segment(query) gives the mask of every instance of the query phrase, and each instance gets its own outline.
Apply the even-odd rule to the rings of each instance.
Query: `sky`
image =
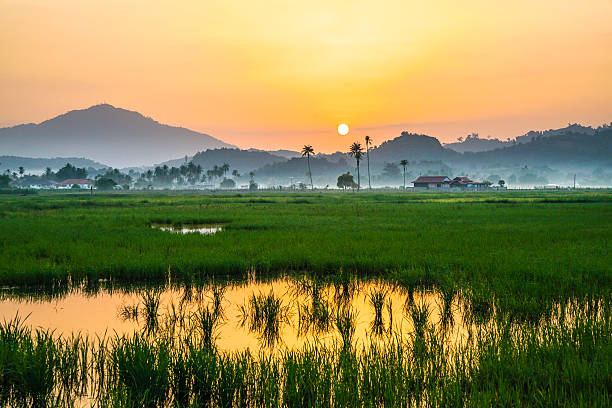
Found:
[[[376,144],[399,135],[402,130],[429,134],[447,143],[472,132],[505,139],[533,130],[563,127],[572,122],[595,126],[612,121],[612,0],[516,0],[511,2],[488,0],[387,0],[309,0],[230,0],[104,0],[0,0],[0,127],[42,121],[62,113],[104,102],[140,112],[161,122],[204,132],[242,148],[295,149],[310,143],[317,152],[346,151],[351,142],[370,134]],[[339,123],[348,123],[352,132],[340,137],[335,130]]]

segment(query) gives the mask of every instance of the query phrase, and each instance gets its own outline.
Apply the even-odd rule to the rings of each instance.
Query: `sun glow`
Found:
[[[343,123],[338,126],[338,133],[343,136],[349,133],[349,129],[348,125]]]

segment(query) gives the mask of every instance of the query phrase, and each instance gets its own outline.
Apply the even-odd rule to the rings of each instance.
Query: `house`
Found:
[[[464,176],[451,179],[446,176],[419,176],[413,183],[415,188],[440,189],[449,189],[453,188],[460,189],[465,189],[478,190],[487,188],[487,184],[474,181]]]
[[[57,188],[58,184],[57,182],[51,180],[41,179],[36,179],[38,180],[25,181],[20,184],[22,188],[41,189],[53,189]]]
[[[461,176],[463,177],[457,177],[450,181],[450,188],[469,189],[479,189],[486,188],[487,184],[479,182],[473,181],[467,177]]]
[[[86,179],[68,179],[63,181],[58,184],[58,188],[72,188],[73,185],[77,185],[79,188],[88,189],[92,187],[93,187],[94,183],[93,181]]]
[[[450,188],[450,184],[451,180],[446,176],[419,176],[416,180],[412,181],[415,188],[440,189],[445,189]]]

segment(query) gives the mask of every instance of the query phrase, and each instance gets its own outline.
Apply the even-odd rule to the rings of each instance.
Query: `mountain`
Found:
[[[482,139],[478,137],[478,134],[473,134],[467,136],[464,140],[457,142],[444,144],[444,148],[451,149],[457,152],[461,153],[470,152],[472,153],[484,151],[488,151],[507,146],[510,142],[505,142],[498,139]]]
[[[28,172],[36,173],[44,171],[48,167],[55,171],[69,163],[77,167],[84,168],[93,168],[97,169],[109,167],[101,163],[85,158],[64,157],[48,158],[37,158],[13,156],[0,156],[0,169],[4,172],[7,168],[16,171],[21,165]]]
[[[370,149],[370,159],[380,162],[398,162],[404,159],[411,160],[449,160],[460,156],[460,154],[450,149],[443,148],[439,141],[434,137],[406,132],[402,132],[401,136],[384,142],[377,147]]]
[[[195,153],[195,151],[233,146],[205,134],[182,128],[162,124],[137,112],[121,109],[108,104],[100,104],[81,110],[74,110],[38,124],[28,124],[0,129],[0,151],[7,155],[41,156],[45,157],[62,156],[70,156],[85,157],[117,167],[135,166],[164,161],[169,157]]]
[[[542,137],[551,137],[561,135],[568,133],[583,134],[592,135],[599,129],[605,129],[605,127],[601,127],[597,129],[595,129],[589,126],[584,126],[577,124],[569,124],[567,127],[558,129],[551,129],[543,131],[531,131],[521,136],[516,137],[515,139],[517,143],[525,143],[530,141],[535,138]]]
[[[295,183],[303,182],[309,183],[307,158],[298,157],[263,166],[255,171],[255,176],[257,180],[264,179],[268,185],[272,185],[287,184],[292,178]],[[327,184],[334,185],[337,177],[341,174],[347,171],[353,171],[352,166],[345,163],[332,162],[324,158],[315,156],[310,158],[313,181],[315,185],[323,186]]]
[[[301,157],[301,153],[296,151],[286,150],[274,150],[268,151],[259,149],[251,148],[247,150],[250,152],[267,152],[272,154],[276,156],[285,157],[283,158],[290,159],[300,157]]]
[[[467,153],[461,158],[463,162],[475,162],[483,165],[488,163],[536,165],[540,166],[549,165],[563,167],[570,165],[587,167],[600,166],[612,167],[612,127],[595,130],[592,134],[571,132],[560,133],[547,137],[541,135],[533,138],[528,143],[517,143],[504,148],[486,152],[472,153]]]
[[[197,165],[200,165],[205,171],[214,167],[215,165],[220,166],[226,163],[230,165],[231,170],[237,169],[240,173],[247,173],[263,166],[270,164],[287,161],[285,157],[278,156],[266,151],[220,148],[222,149],[211,149],[201,152],[196,153],[194,156],[190,157],[172,160],[165,162],[159,164],[171,167],[177,167],[190,161]]]
[[[570,124],[566,127],[558,129],[551,129],[543,131],[531,131],[521,136],[517,136],[513,141],[509,138],[505,141],[497,139],[487,139],[479,138],[477,133],[470,134],[464,139],[460,137],[458,142],[444,144],[444,147],[462,153],[472,153],[489,151],[513,145],[515,143],[525,143],[529,142],[533,139],[540,137],[552,137],[569,133],[575,133],[592,135],[598,130],[588,126],[584,126],[577,124]]]

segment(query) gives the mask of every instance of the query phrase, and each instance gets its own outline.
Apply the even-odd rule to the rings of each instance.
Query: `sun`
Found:
[[[338,126],[338,133],[343,136],[349,133],[349,126],[346,124],[343,123]]]

